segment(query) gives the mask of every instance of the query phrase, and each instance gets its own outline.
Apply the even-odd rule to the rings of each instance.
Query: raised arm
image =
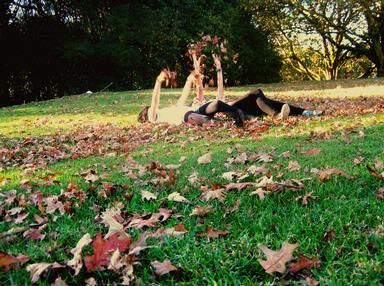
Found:
[[[169,78],[170,73],[171,72],[166,69],[165,69],[161,71],[161,72],[157,77],[154,89],[152,93],[151,107],[148,110],[148,118],[149,122],[156,122],[158,110],[159,110],[160,95],[162,83]]]
[[[221,101],[225,102],[224,86],[223,81],[223,74],[221,64],[220,56],[217,56],[219,55],[213,53],[212,56],[216,67],[217,75],[217,100],[221,100]]]
[[[178,106],[182,106],[186,105],[186,102],[192,88],[192,86],[195,81],[195,73],[194,71],[188,76],[183,89],[181,97],[178,100],[176,104]]]
[[[198,59],[195,52],[192,52],[192,56],[194,65],[194,71],[196,90],[196,99],[199,104],[201,104],[203,103],[205,99],[204,97],[204,93],[203,80],[202,82],[203,75],[201,74],[200,67],[202,58],[206,56],[200,56]]]

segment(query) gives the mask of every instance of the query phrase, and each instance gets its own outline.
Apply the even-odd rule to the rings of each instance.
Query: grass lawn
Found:
[[[150,99],[151,91],[141,91],[86,94],[0,109],[0,253],[0,280],[2,285],[31,285],[31,266],[40,267],[41,275],[34,278],[39,286],[64,281],[69,285],[84,285],[94,279],[98,285],[118,285],[131,279],[131,285],[316,285],[317,281],[322,285],[380,285],[384,283],[384,193],[384,148],[382,136],[384,132],[384,80],[358,80],[349,81],[261,85],[267,95],[309,108],[326,109],[326,115],[321,118],[291,118],[283,122],[269,118],[262,118],[249,123],[241,130],[228,121],[202,126],[136,125],[136,114]],[[268,275],[258,260],[267,260],[260,248],[261,244],[273,250],[280,250],[285,240],[298,246],[286,264],[289,270]],[[78,253],[78,274],[70,265],[77,242],[88,232],[90,240]],[[155,262],[168,260],[175,267],[169,274],[158,275]],[[254,86],[227,89],[227,97],[236,99]],[[162,104],[175,101],[181,90],[165,90]],[[317,261],[295,271],[300,254]],[[198,164],[198,158],[209,153],[211,157],[208,163]],[[116,230],[120,237],[113,243],[113,235],[108,237],[109,230]],[[112,260],[116,245],[120,245],[120,258]],[[104,242],[115,245],[108,250],[100,250]],[[95,239],[98,233],[102,233],[103,241]],[[199,215],[190,215],[199,206]],[[169,198],[176,193],[184,198]],[[146,244],[139,238],[147,235]],[[243,189],[238,183],[249,183]],[[215,96],[212,89],[207,96]]]

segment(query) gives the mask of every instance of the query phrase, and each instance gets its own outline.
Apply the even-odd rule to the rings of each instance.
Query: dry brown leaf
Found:
[[[152,237],[160,237],[169,235],[170,236],[177,236],[175,237],[181,236],[188,232],[184,225],[180,223],[173,227],[169,228],[162,229],[158,229],[153,235],[152,233]]]
[[[221,202],[224,202],[226,197],[226,194],[223,189],[219,189],[215,190],[207,190],[203,191],[203,192],[200,197],[201,200],[208,201],[213,199],[217,199]]]
[[[154,267],[156,275],[160,276],[160,277],[173,271],[177,271],[179,269],[174,266],[173,266],[169,260],[164,260],[163,262],[155,261],[151,262],[152,267]]]
[[[331,228],[323,237],[323,241],[332,241],[336,239],[336,237],[335,232],[333,228]]]
[[[210,238],[218,238],[220,236],[226,235],[230,233],[229,231],[225,231],[221,230],[217,231],[213,230],[213,227],[209,226],[211,227],[208,227],[206,232],[202,232],[197,234],[197,236],[202,237],[206,236]]]
[[[91,277],[85,280],[86,284],[85,286],[96,286],[97,284],[95,278]]]
[[[189,215],[192,216],[197,216],[202,217],[206,215],[207,213],[212,212],[213,209],[212,206],[206,205],[208,206],[198,206],[194,209],[193,209],[191,214]]]
[[[203,155],[199,157],[197,161],[198,161],[198,164],[208,164],[212,162],[212,153],[210,152],[208,153]]]
[[[262,166],[257,166],[253,165],[247,168],[247,172],[249,172],[251,174],[255,176],[260,174],[267,175],[267,176],[271,174],[270,173],[269,169],[266,168]]]
[[[40,278],[40,275],[46,270],[50,268],[62,268],[63,266],[55,262],[53,263],[47,263],[44,262],[40,263],[36,263],[28,265],[26,268],[27,271],[30,272],[31,281],[32,283],[36,283]]]
[[[303,155],[316,155],[320,153],[321,151],[321,149],[317,148],[312,148],[314,149],[305,150],[301,150],[299,153]]]
[[[382,200],[384,200],[384,188],[380,188],[376,194],[377,199]]]
[[[226,186],[226,191],[234,190],[241,190],[245,188],[251,187],[253,188],[258,186],[258,183],[252,182],[243,182],[241,183],[231,183],[227,185]]]
[[[318,170],[316,169],[312,169],[311,172],[315,173],[321,181],[326,181],[330,180],[331,176],[334,175],[339,175],[344,177],[348,179],[352,179],[354,178],[344,171],[340,169],[334,168],[330,168],[328,169]]]
[[[318,286],[320,284],[317,280],[312,277],[306,277],[304,278],[306,279],[301,281],[303,286]]]
[[[367,164],[366,167],[371,175],[379,179],[384,179],[384,171],[381,175],[380,172],[374,167],[372,167]]]
[[[67,263],[68,266],[75,270],[75,276],[78,275],[83,265],[81,253],[83,248],[89,244],[92,240],[91,235],[87,233],[78,241],[76,247],[72,249],[70,252],[75,256],[71,259]]]
[[[299,161],[290,161],[287,168],[290,171],[299,171],[301,167],[299,163],[297,162]]]
[[[254,154],[249,157],[250,162],[251,161],[266,162],[272,162],[273,160],[273,155],[269,153],[261,152]]]
[[[176,192],[172,192],[174,193],[169,194],[167,198],[168,200],[177,202],[186,203],[190,203],[190,201],[184,197],[179,194],[181,193]]]
[[[60,276],[56,278],[54,283],[50,285],[53,286],[68,286],[68,285]]]
[[[354,161],[354,164],[358,165],[362,163],[362,162],[365,158],[361,156],[357,156],[359,157],[354,158],[353,163]]]
[[[257,188],[256,190],[250,193],[250,195],[258,195],[258,196],[260,200],[264,200],[265,196],[268,192],[264,191],[264,189],[262,188]]]
[[[146,200],[148,201],[157,199],[157,194],[155,194],[151,192],[145,190],[141,190],[141,192],[142,200]]]
[[[123,235],[128,236],[129,235],[124,232],[124,226],[116,220],[116,217],[121,217],[121,210],[117,208],[110,208],[103,212],[102,213],[101,217],[104,225],[109,227],[108,233],[105,235],[105,239],[111,236],[112,234],[116,233],[125,234]]]
[[[283,273],[287,270],[285,264],[293,259],[292,255],[294,250],[300,245],[296,244],[290,244],[285,240],[282,247],[279,251],[274,251],[270,249],[263,245],[259,245],[259,249],[263,251],[263,252],[267,258],[267,260],[258,259],[258,260],[266,272],[266,273],[271,274],[275,272]]]
[[[124,266],[124,265],[121,260],[120,253],[119,249],[117,248],[112,255],[110,259],[110,262],[108,266],[108,269],[112,270],[116,272],[122,267]]]
[[[313,192],[314,191],[310,192],[304,195],[305,196],[300,196],[296,198],[297,201],[301,201],[302,205],[306,205],[308,204],[308,200],[311,199],[315,199],[318,197],[316,196],[312,196]]]
[[[319,268],[320,266],[320,261],[317,257],[309,258],[301,254],[298,254],[299,258],[299,260],[288,267],[288,272],[295,274],[304,269],[306,269],[310,271],[313,267]]]

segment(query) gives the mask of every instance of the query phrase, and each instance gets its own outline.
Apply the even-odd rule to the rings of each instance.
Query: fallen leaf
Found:
[[[60,268],[64,267],[56,262],[52,263],[41,262],[43,263],[37,263],[31,264],[26,267],[26,270],[31,273],[30,274],[32,284],[36,282],[40,279],[40,276],[42,273],[50,268],[57,269],[55,268]]]
[[[212,206],[206,205],[208,206],[198,206],[194,209],[193,209],[191,214],[189,215],[192,216],[197,216],[202,217],[206,215],[207,213],[212,212],[213,209]]]
[[[145,190],[141,190],[141,192],[142,200],[146,200],[148,201],[157,199],[157,194],[155,194],[151,192]]]
[[[209,153],[203,155],[199,157],[197,161],[198,161],[198,164],[208,164],[212,162],[212,153],[209,152]]]
[[[206,232],[202,232],[197,234],[198,237],[202,237],[206,236],[210,238],[218,238],[220,236],[226,235],[230,233],[229,231],[225,231],[221,230],[217,231],[213,230],[213,226],[212,228],[211,226],[207,228]]]
[[[331,228],[323,237],[323,241],[332,241],[336,239],[336,237],[335,232],[333,228]]]
[[[176,237],[181,236],[188,232],[184,225],[180,223],[173,227],[169,228],[162,229],[158,229],[153,235],[152,233],[152,237],[156,237],[155,238],[169,235],[170,236],[174,236]]]
[[[305,196],[300,196],[296,198],[297,201],[301,201],[302,205],[306,205],[308,204],[308,200],[311,199],[315,199],[318,197],[316,196],[312,196],[313,192],[314,191],[310,192],[304,195]]]
[[[184,197],[179,194],[181,193],[176,192],[172,192],[174,193],[169,194],[167,198],[168,200],[178,202],[186,203],[190,203],[190,201]]]
[[[299,171],[301,167],[298,162],[299,161],[290,161],[287,168],[290,171]]]
[[[247,172],[248,172],[253,175],[255,176],[261,174],[265,175],[269,175],[270,173],[269,169],[265,168],[266,167],[251,165],[253,166],[251,166],[247,168]]]
[[[0,267],[3,268],[4,272],[7,272],[12,267],[16,264],[21,263],[19,264],[23,264],[29,260],[28,256],[20,255],[16,257],[13,256],[3,252],[0,252]]]
[[[272,162],[273,160],[273,155],[269,153],[261,152],[255,154],[250,156],[249,160],[251,161],[266,162],[264,163]]]
[[[241,190],[245,188],[251,187],[253,188],[257,187],[258,183],[252,182],[243,182],[241,183],[231,183],[227,185],[226,186],[226,191],[234,190]]]
[[[334,175],[339,175],[344,177],[348,179],[353,179],[353,177],[348,174],[344,171],[340,169],[334,168],[331,168],[327,169],[320,170],[314,169],[312,169],[311,172],[315,173],[322,182],[330,180],[331,176]]]
[[[317,257],[309,258],[301,254],[298,254],[298,256],[300,260],[294,263],[288,267],[288,272],[295,274],[302,270],[302,269],[306,269],[310,271],[313,267],[319,268],[320,266],[320,261]]]
[[[256,190],[250,193],[250,195],[258,195],[258,196],[260,200],[264,200],[265,198],[265,194],[269,193],[263,190],[265,189],[261,188],[257,188]]]
[[[285,240],[282,247],[279,251],[274,251],[270,249],[263,245],[259,245],[259,249],[263,251],[263,252],[267,258],[267,260],[258,259],[258,260],[266,272],[266,273],[271,274],[275,272],[283,273],[287,270],[285,264],[293,259],[292,255],[294,250],[300,245],[296,244],[290,244]]]
[[[303,155],[316,155],[320,153],[321,151],[321,149],[317,148],[312,148],[314,149],[305,150],[301,150],[299,153]]]
[[[382,200],[384,200],[384,188],[380,188],[376,194],[377,199]]]
[[[155,261],[151,262],[152,267],[156,268],[155,269],[155,273],[160,277],[173,271],[177,271],[179,269],[174,266],[173,266],[169,260],[164,260],[163,262]]]
[[[361,164],[361,163],[365,158],[361,156],[357,156],[359,157],[354,158],[354,161],[353,159],[354,164],[358,165]]]
[[[200,199],[204,201],[208,201],[214,199],[216,199],[220,201],[220,202],[224,202],[226,197],[226,194],[223,189],[212,190],[201,188],[203,189],[203,193],[201,194]]]
[[[81,253],[83,248],[88,245],[92,240],[90,234],[87,233],[78,241],[75,248],[71,249],[71,253],[73,254],[73,258],[67,262],[67,265],[72,268],[75,272],[74,276],[78,275],[83,265]]]
[[[116,220],[116,217],[120,217],[121,213],[120,209],[116,208],[110,208],[103,212],[101,216],[103,224],[109,227],[108,233],[105,235],[105,239],[111,236],[111,235],[115,233],[124,234],[125,236],[129,236],[124,232],[124,226]]]
[[[226,210],[226,214],[230,214],[238,211],[239,209],[239,207],[241,202],[238,198],[233,204],[234,205],[230,208]]]
[[[85,286],[97,286],[97,284],[95,278],[91,277],[85,280],[86,284]]]
[[[304,278],[306,279],[301,281],[303,285],[304,286],[316,286],[320,284],[317,280],[312,277],[306,277]]]
[[[50,285],[53,286],[68,286],[68,285],[60,276],[56,278],[54,283]]]
[[[379,179],[384,179],[384,173],[380,174],[378,170],[374,167],[372,167],[367,164],[366,167],[371,175]]]

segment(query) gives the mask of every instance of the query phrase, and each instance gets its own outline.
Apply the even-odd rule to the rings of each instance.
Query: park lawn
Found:
[[[380,163],[384,161],[384,148],[382,141],[384,113],[355,115],[272,123],[264,133],[256,134],[250,126],[243,132],[227,123],[219,126],[195,127],[182,126],[175,128],[146,126],[141,129],[131,125],[144,100],[149,101],[150,91],[121,93],[107,93],[77,96],[0,109],[2,146],[10,149],[30,136],[37,146],[26,144],[1,166],[0,181],[3,195],[13,189],[27,198],[38,190],[44,197],[58,195],[72,183],[85,192],[85,201],[72,198],[73,207],[62,215],[57,211],[52,214],[44,214],[33,203],[24,205],[29,216],[17,225],[13,219],[2,220],[0,233],[4,233],[14,227],[27,227],[35,222],[34,214],[48,218],[41,231],[46,236],[40,240],[34,240],[19,233],[15,237],[3,236],[0,243],[0,251],[13,255],[24,254],[30,259],[27,263],[0,274],[0,280],[6,285],[29,285],[31,280],[25,266],[42,262],[66,264],[73,256],[70,251],[84,234],[89,233],[93,239],[97,233],[107,234],[109,228],[101,223],[100,214],[113,207],[120,206],[123,219],[128,221],[133,214],[157,213],[160,208],[172,209],[176,215],[145,229],[129,228],[125,230],[135,240],[144,230],[150,232],[183,224],[187,231],[184,235],[148,239],[148,244],[154,247],[143,250],[138,257],[140,264],[134,266],[135,283],[139,285],[270,285],[274,283],[300,284],[304,279],[316,279],[322,285],[379,285],[383,283],[384,245],[383,201],[375,195],[384,185],[384,181],[370,174],[366,166],[375,167],[380,175],[384,170]],[[263,201],[256,195],[250,195],[254,188],[227,191],[225,200],[201,200],[201,186],[212,188],[224,187],[231,182],[221,176],[228,171],[246,172],[251,165],[268,168],[275,182],[307,178],[304,189],[276,191],[265,194]],[[293,262],[297,261],[298,253],[319,259],[321,265],[310,272],[305,270],[295,274],[266,274],[258,260],[266,258],[257,247],[260,243],[274,250],[280,249],[284,241],[300,244],[294,255]],[[69,285],[84,285],[87,278],[94,277],[99,285],[119,284],[121,275],[109,270],[88,273],[84,265],[78,276],[74,276],[68,267],[48,270],[41,275],[38,284],[49,285],[59,276]],[[97,147],[101,151],[87,156],[58,159],[46,153],[23,161],[17,159],[27,157],[28,152],[36,153],[46,145],[75,154],[79,141],[91,142],[102,139],[97,127],[106,125],[101,130],[106,136]],[[148,169],[142,177],[133,178],[130,157],[143,166],[158,160],[163,166],[181,164],[175,171],[175,183],[154,185],[149,182],[160,178]],[[305,84],[287,85],[280,84],[262,87],[271,92],[289,98],[292,88],[299,93],[304,92]],[[160,277],[155,275],[151,262],[156,260],[161,261],[168,260],[180,270]],[[230,158],[236,158],[245,152],[247,159],[262,152],[271,155],[271,162],[259,162],[250,160],[225,165]],[[345,171],[350,176],[334,175],[327,181],[321,180],[313,171],[317,169],[334,168]],[[114,148],[120,137],[141,140],[133,149]],[[212,206],[212,211],[202,218],[190,215],[195,206]],[[229,232],[217,238],[199,237],[208,227]],[[175,191],[188,199],[188,203],[170,201],[166,197]],[[87,182],[81,174],[91,168],[98,178],[94,183]],[[101,182],[112,182],[115,189],[104,197],[99,193],[104,187]],[[159,195],[153,200],[144,202],[140,193],[143,189]],[[208,152],[212,153],[212,163],[198,164],[197,159]],[[324,97],[324,91],[316,86],[311,88],[311,96]],[[256,182],[263,174],[244,177],[240,182]],[[253,87],[243,87],[238,89],[230,89],[229,94],[235,96]],[[304,206],[299,198],[310,192],[314,197]],[[177,92],[171,91],[163,99],[163,103],[175,100]],[[0,210],[3,218],[6,211],[18,206],[16,201]],[[359,94],[361,86],[368,85],[367,89],[377,83],[363,82],[355,88]],[[93,251],[91,245],[84,247],[83,256],[91,255]],[[131,130],[145,134],[144,138],[131,136]],[[96,134],[77,139],[81,132]],[[194,172],[198,181],[192,184],[189,179]],[[147,141],[148,134],[156,135],[159,139]],[[307,150],[317,150],[314,155],[302,154]],[[354,87],[355,82],[339,83]],[[342,85],[336,92],[345,91]],[[377,96],[374,92],[363,96]],[[300,170],[291,170],[293,164]],[[46,160],[46,167],[40,164]]]

